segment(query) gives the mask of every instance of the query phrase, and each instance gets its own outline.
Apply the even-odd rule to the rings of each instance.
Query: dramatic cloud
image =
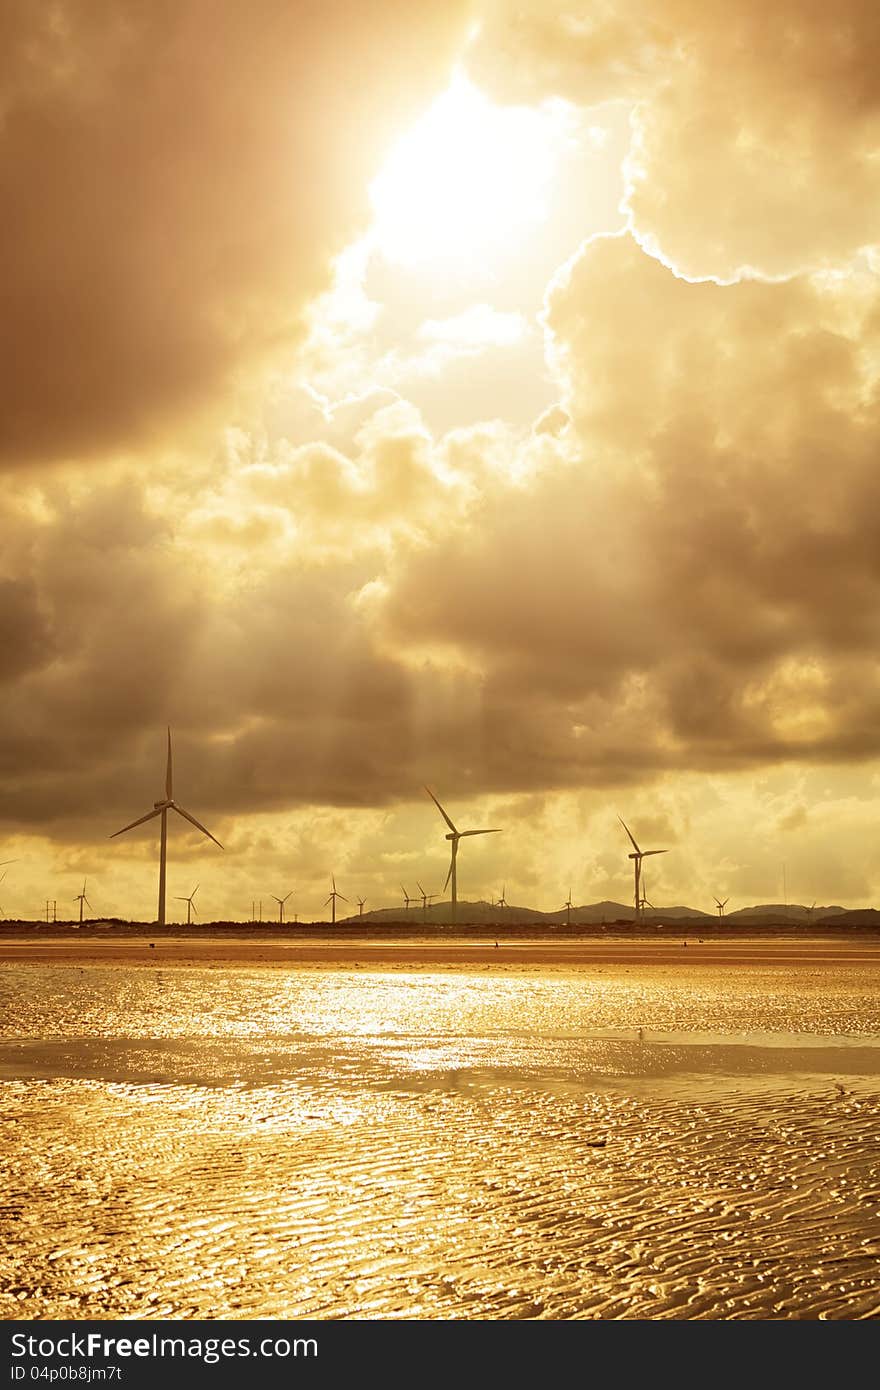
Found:
[[[155,0],[147,5],[118,0],[60,0],[50,6],[16,0],[5,6],[0,34],[0,188],[6,213],[0,231],[5,338],[8,348],[0,378],[0,457],[13,464],[41,457],[73,458],[112,446],[128,448],[210,400],[209,393],[225,392],[224,409],[266,354],[292,348],[303,304],[328,283],[330,261],[368,216],[367,183],[391,137],[445,76],[462,31],[465,3],[408,5],[400,0],[292,4],[285,0]]]
[[[868,6],[624,1],[564,7],[492,4],[467,55],[469,75],[532,111],[497,115],[482,95],[430,105],[464,43],[465,5],[231,3],[73,4],[6,6],[0,38],[0,180],[11,214],[0,229],[8,353],[1,376],[0,457],[11,470],[0,499],[0,824],[35,903],[46,864],[79,876],[102,864],[101,910],[154,896],[152,827],[105,848],[108,833],[148,808],[161,790],[164,724],[174,726],[180,797],[228,845],[222,871],[212,859],[213,911],[245,912],[257,871],[312,893],[298,907],[314,916],[329,872],[347,872],[376,906],[411,878],[437,889],[447,871],[443,825],[421,788],[427,782],[469,822],[506,828],[467,850],[462,892],[541,902],[629,896],[628,866],[615,809],[674,852],[653,867],[652,898],[779,898],[780,845],[801,899],[864,900],[874,888],[864,830],[880,803],[880,480],[880,299],[878,229],[876,14]],[[469,187],[456,182],[463,112],[481,111],[492,137],[527,129],[547,142],[546,203],[526,196],[521,244],[484,199],[495,257],[466,236]],[[425,206],[398,180],[369,228],[369,181],[413,114],[430,108],[430,144],[408,139]],[[388,219],[407,234],[407,260],[396,264],[378,236]],[[194,867],[202,845],[175,825],[174,861]]]
[[[880,744],[880,685],[873,654],[880,636],[876,458],[880,297],[871,278],[693,284],[678,278],[625,235],[594,242],[559,276],[547,300],[548,350],[560,377],[570,427],[562,429],[553,461],[525,487],[486,490],[463,524],[432,548],[402,557],[386,598],[385,619],[396,642],[445,643],[481,675],[486,724],[491,731],[491,784],[524,787],[642,776],[649,768],[734,767],[807,754],[824,758],[874,756]]]
[[[759,0],[677,0],[590,0],[549,8],[539,0],[523,3],[490,3],[482,33],[469,61],[473,75],[506,100],[536,101],[555,94],[585,106],[616,100],[632,103],[634,140],[630,158],[628,206],[639,234],[688,275],[729,278],[748,265],[772,274],[849,259],[862,247],[880,242],[880,63],[880,13],[873,0],[844,0],[831,6],[820,0],[782,0],[769,6]]]

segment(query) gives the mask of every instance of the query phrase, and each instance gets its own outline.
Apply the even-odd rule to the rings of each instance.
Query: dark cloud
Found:
[[[442,82],[461,31],[464,3],[407,5],[400,0],[290,4],[288,0],[152,0],[61,0],[49,6],[13,0],[4,7],[0,37],[0,195],[7,213],[0,224],[5,354],[0,380],[0,457],[13,464],[40,458],[73,458],[154,436],[223,389],[225,410],[265,355],[296,342],[300,309],[326,283],[329,263],[365,215],[366,185],[401,121],[430,99],[432,84]]]

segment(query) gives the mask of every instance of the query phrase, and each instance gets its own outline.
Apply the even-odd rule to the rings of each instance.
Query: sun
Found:
[[[557,114],[547,109],[496,106],[459,72],[448,89],[397,143],[369,190],[374,212],[373,243],[387,260],[409,267],[432,262],[465,262],[504,251],[531,234],[547,217],[547,192],[555,167],[559,139]]]

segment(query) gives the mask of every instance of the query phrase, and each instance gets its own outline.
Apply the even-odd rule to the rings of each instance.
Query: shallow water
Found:
[[[880,1223],[880,989],[874,973],[853,968],[713,971],[607,968],[568,974],[40,967],[0,969],[0,1311],[5,1317],[634,1318],[877,1318]]]

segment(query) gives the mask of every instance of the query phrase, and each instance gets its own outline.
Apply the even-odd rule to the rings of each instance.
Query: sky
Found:
[[[0,906],[7,916],[75,915],[83,878],[96,916],[155,917],[158,821],[109,839],[163,795],[166,725],[174,730],[175,797],[222,841],[223,852],[177,817],[169,832],[169,898],[192,891],[202,919],[250,918],[252,903],[292,891],[287,915],[322,917],[332,873],[350,908],[392,906],[417,884],[439,893],[448,867],[447,829],[423,788],[430,786],[460,828],[501,827],[461,846],[458,894],[542,908],[632,897],[625,819],[643,848],[669,849],[646,864],[647,894],[655,905],[788,902],[872,906],[880,896],[880,473],[880,12],[873,0],[665,0],[562,0],[372,0],[152,0],[6,0],[0,9],[0,241],[5,352],[0,370],[0,817]]]

